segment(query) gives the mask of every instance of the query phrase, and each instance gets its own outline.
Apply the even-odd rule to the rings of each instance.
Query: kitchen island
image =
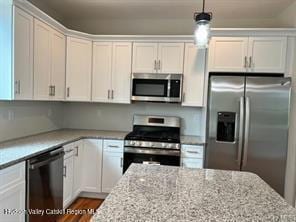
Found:
[[[187,169],[178,167],[132,164],[93,217],[91,222],[108,221],[218,221],[286,221],[296,221],[296,209],[291,206],[259,177],[253,173],[215,170],[205,169],[200,170],[192,169]]]

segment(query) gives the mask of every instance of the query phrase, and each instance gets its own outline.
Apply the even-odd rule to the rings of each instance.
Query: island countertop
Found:
[[[91,220],[92,222],[107,221],[201,221],[228,221],[296,221],[296,209],[291,206],[259,177],[253,173],[215,170],[205,169],[189,169],[178,167],[132,164],[98,210]]]

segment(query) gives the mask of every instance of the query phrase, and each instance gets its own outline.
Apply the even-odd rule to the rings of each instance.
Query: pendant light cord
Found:
[[[205,0],[203,0],[203,14],[205,10]]]

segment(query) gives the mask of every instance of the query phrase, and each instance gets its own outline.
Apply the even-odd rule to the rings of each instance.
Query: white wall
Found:
[[[0,141],[3,141],[25,136],[58,129],[62,127],[63,107],[63,103],[39,102],[0,102]]]
[[[140,103],[130,105],[108,104],[79,103],[78,103],[67,103],[64,108],[64,127],[71,128],[88,129],[109,130],[130,131],[132,128],[132,120],[134,114],[156,115],[175,116],[182,117],[182,134],[191,135],[202,135],[201,128],[201,117],[202,113],[200,108],[186,108],[179,105],[171,104],[162,104]]]

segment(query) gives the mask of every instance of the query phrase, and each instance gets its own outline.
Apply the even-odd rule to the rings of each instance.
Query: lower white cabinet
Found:
[[[68,157],[64,159],[64,169],[63,176],[64,176],[63,183],[63,207],[65,208],[70,204],[73,199],[73,179],[74,173],[73,169],[74,165],[74,155],[73,157],[74,151],[72,151],[71,155]]]
[[[187,168],[197,168],[201,169],[203,168],[204,158],[204,148],[203,146],[193,145],[182,145],[181,148],[181,166]]]
[[[123,141],[119,140],[104,140],[103,145],[103,164],[102,171],[103,169],[102,176],[102,192],[107,193],[109,193],[120,179],[123,173],[123,152],[124,146]]]
[[[26,187],[25,182],[25,162],[23,162],[13,166],[0,170],[0,221],[11,222],[25,222],[25,212],[24,214],[25,206]],[[5,210],[15,210],[19,212],[5,213]]]
[[[81,191],[82,179],[83,160],[84,152],[83,141],[78,141],[73,144],[74,155],[73,156],[73,193],[72,191],[73,197],[71,198],[75,199],[78,196]]]
[[[102,140],[94,139],[85,139],[84,142],[84,150],[83,161],[82,170],[83,174],[82,181],[82,190],[86,192],[91,192],[100,193],[101,191],[101,185],[102,157],[102,152],[103,142]]]

